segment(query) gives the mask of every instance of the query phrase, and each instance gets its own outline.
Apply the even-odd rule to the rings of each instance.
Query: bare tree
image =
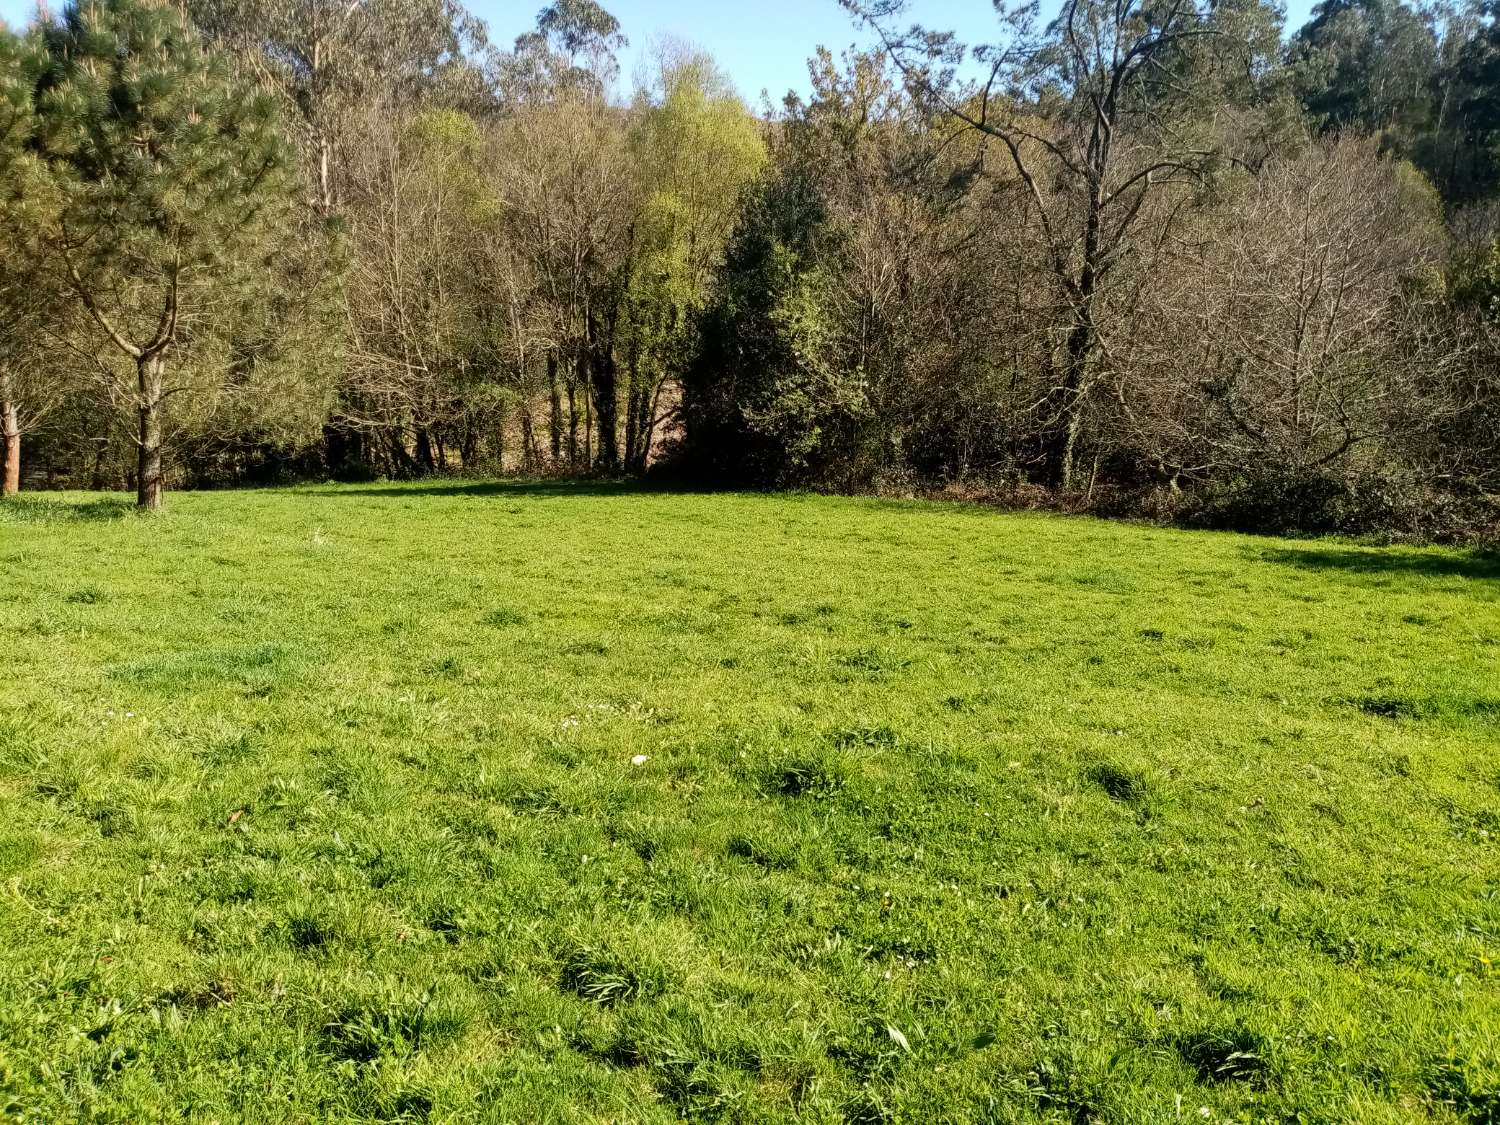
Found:
[[[1115,387],[1138,446],[1146,446],[1169,481],[1221,468],[1242,470],[1270,464],[1295,474],[1319,470],[1389,432],[1407,405],[1421,397],[1421,373],[1393,350],[1398,313],[1418,282],[1435,277],[1444,238],[1437,198],[1414,171],[1380,157],[1373,141],[1342,140],[1311,144],[1299,156],[1269,160],[1254,178],[1247,175],[1222,205],[1180,228],[1148,299],[1149,316],[1128,346]]]
[[[1173,222],[1180,208],[1147,208],[1147,201],[1166,193],[1182,205],[1227,154],[1203,107],[1254,72],[1251,56],[1275,49],[1274,21],[1258,18],[1254,7],[1173,0],[1158,6],[1139,1],[1066,0],[1054,22],[1038,32],[1031,7],[1005,18],[1002,41],[972,51],[985,76],[978,83],[956,84],[953,66],[969,56],[953,37],[916,28],[900,34],[890,26],[905,0],[843,0],[845,7],[877,29],[908,80],[955,118],[1001,144],[1008,170],[1025,186],[1030,221],[1039,229],[1043,261],[1055,287],[1055,352],[1049,357],[1046,387],[1038,404],[1044,432],[1040,458],[1045,481],[1066,491],[1071,488],[1081,425],[1104,374],[1098,360],[1110,337],[1127,334],[1133,325],[1114,298],[1119,275],[1142,247],[1164,237],[1159,224]]]

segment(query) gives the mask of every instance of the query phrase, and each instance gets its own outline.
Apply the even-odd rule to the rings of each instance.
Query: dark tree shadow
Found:
[[[137,511],[136,505],[129,499],[104,498],[81,502],[75,502],[48,496],[22,494],[0,501],[0,522],[35,523],[78,522],[92,522],[116,520],[128,517]]]
[[[365,497],[416,497],[420,496],[517,498],[614,497],[634,495],[703,494],[713,490],[667,482],[628,480],[617,481],[585,479],[460,481],[449,479],[413,480],[405,484],[369,486],[355,484],[339,487],[306,488],[299,490],[308,495],[354,498]]]
[[[1252,549],[1247,552],[1257,560],[1319,571],[1340,570],[1357,574],[1410,575],[1500,580],[1500,554],[1456,551],[1450,553],[1416,552],[1386,549],[1362,549],[1328,546],[1307,546],[1286,548]]]

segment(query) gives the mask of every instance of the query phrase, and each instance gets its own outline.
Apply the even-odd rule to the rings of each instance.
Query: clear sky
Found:
[[[837,51],[856,43],[868,44],[870,35],[857,27],[834,0],[605,0],[603,5],[619,19],[631,45],[622,55],[622,77],[627,87],[638,60],[648,53],[652,40],[671,35],[706,49],[733,78],[747,100],[758,106],[761,89],[768,89],[775,103],[790,88],[807,90],[806,60],[818,44]],[[936,28],[956,30],[965,42],[981,42],[992,36],[996,24],[990,0],[915,0],[911,13],[915,20]],[[492,42],[507,46],[520,33],[531,27],[545,0],[468,0],[469,8],[488,23]],[[0,16],[13,24],[24,22],[35,6],[35,0],[0,0]],[[1288,0],[1293,28],[1304,20],[1311,0]],[[50,0],[58,8],[66,0]]]

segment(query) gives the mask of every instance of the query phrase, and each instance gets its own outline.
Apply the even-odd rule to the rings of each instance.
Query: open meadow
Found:
[[[940,505],[805,496],[666,494],[597,484],[448,483],[177,494],[161,516],[138,516],[95,494],[0,504],[0,604],[6,623],[0,735],[0,1105],[22,1121],[899,1122],[1493,1122],[1500,1112],[1500,561],[1457,552],[1264,539]]]

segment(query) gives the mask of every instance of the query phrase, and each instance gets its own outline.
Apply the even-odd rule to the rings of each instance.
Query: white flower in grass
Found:
[[[642,754],[637,754],[631,758],[631,764],[634,766],[641,766],[647,763],[650,759],[648,755]]]

